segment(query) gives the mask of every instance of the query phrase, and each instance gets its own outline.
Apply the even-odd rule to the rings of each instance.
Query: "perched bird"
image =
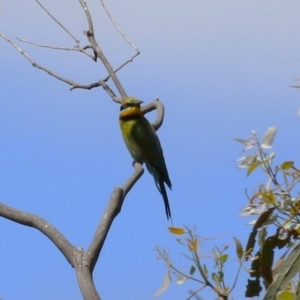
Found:
[[[168,173],[161,145],[158,137],[153,127],[144,116],[140,106],[143,102],[133,97],[129,97],[122,100],[119,119],[122,133],[124,141],[133,159],[141,163],[145,163],[148,170],[153,176],[157,187],[163,198],[164,202],[167,219],[171,218],[171,212],[167,194],[164,183],[171,189],[172,185]]]

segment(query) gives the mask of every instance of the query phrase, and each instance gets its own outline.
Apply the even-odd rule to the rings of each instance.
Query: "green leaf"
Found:
[[[192,277],[196,269],[195,266],[192,266],[190,269],[190,274]]]
[[[276,299],[276,294],[277,294],[279,290],[283,290],[290,282],[293,277],[299,272],[300,266],[300,245],[298,245],[291,252],[278,270],[278,276],[276,280],[270,285],[265,296],[263,300],[271,300]]]
[[[247,174],[248,177],[260,164],[261,166],[261,162],[256,162],[252,164],[248,167]]]
[[[233,237],[233,238],[235,242],[236,248],[236,253],[239,260],[241,260],[243,256],[243,251],[244,253],[243,248],[241,242],[235,237]]]
[[[224,278],[224,273],[222,271],[218,271],[218,273],[220,281],[222,281]]]
[[[277,299],[280,300],[295,300],[295,293],[288,291],[284,291],[282,292],[277,295]]]
[[[277,130],[277,126],[272,127],[268,128],[268,129],[265,134],[263,138],[262,144],[264,145],[271,146],[274,140]]]
[[[282,163],[280,167],[282,170],[287,170],[294,166],[294,162],[292,161],[286,161]]]
[[[226,262],[228,258],[228,254],[224,254],[220,256],[220,260],[223,264],[224,263]]]

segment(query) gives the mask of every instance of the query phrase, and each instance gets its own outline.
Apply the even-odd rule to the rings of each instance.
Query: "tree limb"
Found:
[[[86,260],[86,253],[83,252],[83,249],[80,250],[82,251],[75,253],[74,259],[75,257],[75,266],[78,284],[82,294],[84,300],[101,300],[101,299],[95,287],[92,275],[92,273]]]
[[[38,230],[48,237],[61,252],[72,266],[74,267],[74,254],[79,250],[73,246],[55,227],[45,220],[33,214],[27,213],[8,206],[0,202],[0,216],[20,224],[34,228]]]
[[[127,194],[133,186],[143,174],[144,170],[140,163],[135,163],[134,166],[135,170],[134,172],[127,181],[122,188],[118,187],[115,188],[110,198],[107,206],[99,224],[96,231],[92,242],[88,249],[86,254],[87,258],[87,263],[89,266],[92,273],[95,266],[105,241],[110,228],[115,218],[120,212],[125,198]]]

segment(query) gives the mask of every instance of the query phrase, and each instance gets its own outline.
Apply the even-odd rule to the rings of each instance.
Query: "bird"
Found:
[[[145,164],[149,172],[153,177],[157,188],[162,196],[164,202],[166,215],[168,220],[171,219],[171,212],[168,197],[165,186],[165,183],[171,190],[172,187],[165,161],[160,141],[153,126],[151,124],[144,116],[141,110],[141,104],[144,102],[134,97],[126,97],[121,101],[119,120],[122,135],[126,146],[133,159],[138,162]]]

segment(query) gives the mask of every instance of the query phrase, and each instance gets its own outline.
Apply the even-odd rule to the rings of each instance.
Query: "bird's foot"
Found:
[[[142,165],[143,163],[137,160],[133,160],[132,165],[133,166],[136,164],[134,163],[138,163]]]

